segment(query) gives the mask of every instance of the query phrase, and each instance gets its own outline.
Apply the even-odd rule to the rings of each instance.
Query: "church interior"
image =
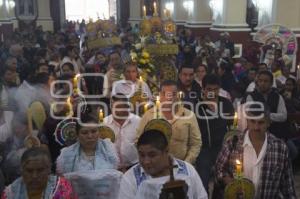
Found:
[[[295,199],[300,196],[300,49],[300,0],[70,0],[0,0],[0,189],[1,199],[26,198],[53,198],[162,199],[223,199],[285,198]]]

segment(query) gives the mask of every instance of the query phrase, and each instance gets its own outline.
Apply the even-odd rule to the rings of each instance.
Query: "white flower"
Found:
[[[142,48],[142,44],[140,43],[139,43],[135,44],[135,46],[136,50],[140,50]]]

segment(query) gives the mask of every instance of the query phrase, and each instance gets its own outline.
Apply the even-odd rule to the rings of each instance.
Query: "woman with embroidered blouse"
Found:
[[[21,176],[8,186],[2,194],[1,199],[65,199],[76,199],[78,198],[70,182],[62,177],[55,176],[50,174],[51,170],[51,162],[49,152],[45,148],[39,147],[34,147],[24,152],[21,159]]]
[[[77,122],[76,128],[78,141],[74,144],[61,150],[61,153],[57,160],[56,166],[57,166],[56,170],[57,174],[62,175],[66,173],[78,171],[96,170],[103,169],[117,169],[118,161],[119,163],[117,154],[113,145],[109,139],[100,139],[98,129],[95,125],[98,123],[94,119],[88,116],[81,117],[81,122]]]

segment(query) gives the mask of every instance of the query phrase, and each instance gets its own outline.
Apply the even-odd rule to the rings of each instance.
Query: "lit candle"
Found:
[[[67,106],[68,104],[69,111],[68,115],[72,117],[73,115],[73,107],[71,101],[71,97],[68,97],[67,102]]]
[[[238,122],[238,115],[236,111],[234,115],[233,127],[236,128],[237,128]]]
[[[141,75],[139,78],[139,84],[138,82],[139,90],[142,90],[143,79]]]
[[[179,99],[182,100],[183,98],[183,92],[181,90],[179,93]]]
[[[237,158],[236,163],[236,173],[237,175],[241,175],[242,171],[242,164]]]
[[[167,9],[164,9],[164,16],[167,17]]]
[[[144,107],[144,113],[146,113],[147,112],[148,104],[145,104]]]
[[[153,3],[154,9],[154,14],[157,14],[157,7],[156,2]]]
[[[103,122],[104,114],[102,109],[100,109],[99,114],[99,122],[102,123]]]
[[[77,74],[73,79],[73,84],[74,88],[77,88],[78,86],[78,80],[80,76],[80,74]]]
[[[157,118],[159,118],[159,111],[160,103],[159,96],[157,96],[156,99],[156,108],[157,114]]]
[[[146,17],[146,6],[144,4],[143,9],[143,17]]]

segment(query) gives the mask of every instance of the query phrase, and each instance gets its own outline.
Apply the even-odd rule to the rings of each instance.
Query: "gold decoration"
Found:
[[[111,37],[109,38],[97,38],[93,40],[94,39],[89,39],[87,43],[89,49],[102,48],[103,48],[115,45],[121,45],[121,39],[118,37]]]
[[[162,30],[162,22],[161,18],[157,16],[153,16],[150,20],[152,25],[152,33],[159,32],[163,31]]]
[[[144,36],[150,35],[152,30],[152,24],[150,20],[145,18],[140,22],[140,34]]]
[[[240,198],[247,199],[253,199],[254,197],[255,189],[254,185],[250,180],[245,178],[240,178],[242,179],[235,179],[232,183],[228,184],[225,188],[224,197],[226,199]]]
[[[178,46],[177,44],[147,44],[145,48],[151,55],[155,56],[172,55],[177,55],[179,51]]]
[[[31,113],[32,119],[35,125],[38,130],[41,130],[43,126],[47,116],[46,117],[46,112],[44,108],[44,107],[41,102],[37,101],[33,102],[32,102],[29,108]]]
[[[170,36],[175,36],[176,32],[176,25],[170,18],[168,19],[164,22],[164,30],[165,34],[169,35]]]
[[[161,82],[161,83],[167,80],[170,80],[177,81],[177,69],[175,65],[176,64],[171,61],[169,56],[157,56],[157,59],[154,59],[154,63],[152,63],[156,66],[160,73],[159,74],[159,82]]]
[[[144,131],[151,130],[157,130],[163,132],[166,137],[168,141],[169,142],[171,138],[172,134],[172,127],[170,123],[167,120],[163,119],[152,119],[154,120],[150,120],[146,125],[144,129]]]
[[[114,132],[110,127],[106,126],[102,125],[104,126],[100,126],[99,129],[99,137],[102,139],[104,139],[108,138],[112,141],[110,142],[115,142],[115,136]]]

